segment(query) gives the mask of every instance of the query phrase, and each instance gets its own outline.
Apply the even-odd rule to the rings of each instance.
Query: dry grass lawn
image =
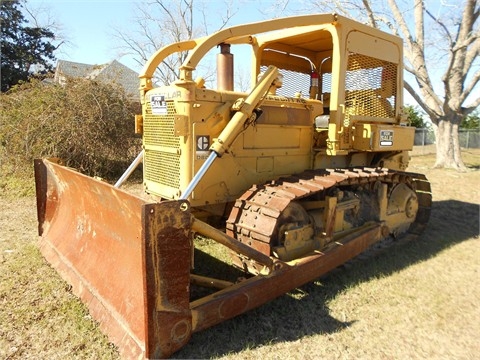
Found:
[[[409,171],[426,173],[432,184],[434,199],[431,221],[425,233],[416,242],[394,246],[375,258],[359,262],[316,281],[259,308],[201,333],[194,334],[190,343],[173,357],[180,358],[271,359],[476,359],[480,353],[480,258],[479,225],[480,187],[480,150],[464,151],[464,159],[470,167],[466,173],[431,169],[433,155],[413,156]],[[37,249],[35,200],[31,197],[18,197],[12,195],[0,197],[0,359],[119,359],[117,351],[100,332],[83,305],[70,293],[69,288],[45,262]]]

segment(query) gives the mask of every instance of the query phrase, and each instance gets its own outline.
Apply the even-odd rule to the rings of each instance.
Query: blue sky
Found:
[[[118,50],[114,49],[119,41],[112,37],[113,28],[126,30],[135,26],[133,15],[136,9],[136,3],[140,0],[27,0],[27,7],[42,9],[62,27],[62,32],[70,43],[66,46],[62,46],[60,52],[55,55],[59,59],[91,64],[102,64],[114,60],[118,60],[135,70],[139,70],[138,65],[127,56],[119,57]],[[234,25],[243,22],[249,22],[261,20],[263,15],[258,12],[257,7],[258,1],[243,0],[241,8],[229,24]],[[219,0],[207,0],[208,4],[213,8],[220,6],[224,6],[224,2]],[[275,3],[275,0],[263,0],[264,4],[270,5]]]
[[[57,54],[57,58],[77,62],[91,64],[102,64],[117,59],[128,65],[130,64],[128,58],[118,59],[114,41],[111,36],[113,27],[127,28],[132,21],[131,15],[135,7],[135,1],[107,0],[100,1],[96,0],[31,0],[27,3],[32,6],[41,6],[46,9],[55,20],[62,28],[62,32],[68,41],[67,45],[61,47],[61,51]]]

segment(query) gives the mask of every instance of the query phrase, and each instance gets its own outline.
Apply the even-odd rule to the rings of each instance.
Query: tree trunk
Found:
[[[438,121],[438,126],[436,130],[436,148],[437,150],[435,168],[452,168],[461,171],[465,171],[466,167],[462,160],[458,132],[458,124],[455,123],[446,119]]]

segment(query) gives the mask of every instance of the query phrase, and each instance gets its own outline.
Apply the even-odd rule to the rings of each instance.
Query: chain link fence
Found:
[[[480,129],[459,129],[459,140],[461,148],[480,148]],[[427,128],[417,128],[415,131],[415,135],[414,146],[426,146],[430,145],[435,144],[435,135],[433,129]]]

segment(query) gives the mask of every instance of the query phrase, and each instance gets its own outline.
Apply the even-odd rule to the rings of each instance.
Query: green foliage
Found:
[[[478,109],[473,112],[463,119],[460,125],[460,128],[469,129],[479,129],[480,127],[480,113]]]
[[[17,84],[21,81],[26,81],[33,76],[42,76],[53,70],[52,64],[55,59],[53,53],[57,48],[49,41],[55,39],[54,33],[46,28],[26,26],[27,22],[20,10],[22,4],[22,0],[13,0],[11,1],[1,1],[0,9],[1,21],[1,30],[0,34],[2,54],[1,59],[1,93],[9,90],[13,85]]]
[[[35,80],[13,88],[7,94],[0,94],[0,162],[3,174],[17,175],[17,177],[30,177],[33,159],[44,157],[58,157],[68,165],[91,176],[98,176],[109,179],[118,177],[140,150],[141,140],[134,135],[133,116],[140,111],[139,104],[129,100],[122,88],[113,84],[104,84],[89,80],[79,79],[70,79],[65,86]]]
[[[418,108],[411,105],[409,105],[404,107],[404,112],[406,113],[409,123],[413,126],[417,128],[423,128],[427,127],[422,115],[422,114]]]

